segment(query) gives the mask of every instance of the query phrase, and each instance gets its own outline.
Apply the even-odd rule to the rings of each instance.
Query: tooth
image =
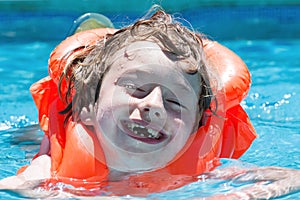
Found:
[[[134,134],[144,137],[153,138],[159,138],[159,132],[152,129],[149,129],[141,125],[134,123],[128,123],[127,126]],[[139,131],[133,129],[136,129],[134,128],[145,129],[149,134],[140,133]]]
[[[154,129],[148,129],[148,131],[152,136],[156,138],[158,136],[158,132],[153,130]]]

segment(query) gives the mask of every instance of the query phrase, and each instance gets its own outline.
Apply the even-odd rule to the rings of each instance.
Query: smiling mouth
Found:
[[[128,123],[124,123],[126,130],[129,130],[127,131],[126,131],[129,136],[140,141],[150,144],[156,144],[161,142],[167,138],[165,134],[161,132],[148,127],[146,127],[140,124],[132,122],[126,122]]]

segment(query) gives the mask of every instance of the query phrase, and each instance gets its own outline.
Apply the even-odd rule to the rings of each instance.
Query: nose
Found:
[[[164,123],[166,119],[167,115],[164,105],[163,95],[162,90],[160,86],[156,86],[150,93],[143,98],[138,106],[143,118],[147,121],[149,122],[153,122],[158,121],[156,122]]]

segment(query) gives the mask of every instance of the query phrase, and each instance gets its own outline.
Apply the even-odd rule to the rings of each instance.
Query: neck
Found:
[[[109,170],[108,179],[110,181],[119,181],[124,180],[131,175],[136,174],[132,172],[124,172],[113,169],[111,169]]]

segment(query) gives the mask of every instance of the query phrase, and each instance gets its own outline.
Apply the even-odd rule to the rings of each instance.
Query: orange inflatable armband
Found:
[[[216,116],[208,112],[205,113],[207,123],[198,129],[197,133],[192,135],[183,151],[167,166],[154,172],[149,172],[144,175],[137,176],[136,180],[140,179],[151,181],[156,180],[151,178],[150,173],[165,173],[175,175],[198,175],[204,172],[211,170],[218,165],[217,158],[239,158],[249,147],[256,136],[255,131],[247,115],[241,106],[240,103],[246,96],[251,84],[249,71],[243,61],[232,51],[216,42],[204,40],[203,43],[207,61],[209,67],[213,67],[219,74],[222,84],[222,89],[225,93],[221,94],[222,98],[218,99],[218,104],[222,105],[220,109],[224,112],[224,118]],[[50,142],[50,153],[52,163],[51,170],[53,178],[65,182],[78,186],[89,188],[88,182],[106,180],[109,170],[106,165],[86,150],[84,146],[79,142],[80,135],[75,128],[75,123],[70,120],[64,126],[64,116],[57,113],[66,107],[65,103],[59,98],[58,91],[58,83],[64,67],[78,52],[84,51],[86,46],[92,45],[103,38],[105,34],[111,34],[115,32],[115,29],[102,28],[104,29],[96,29],[80,32],[68,38],[58,45],[52,53],[49,62],[49,76],[32,85],[31,92],[39,112],[39,121],[42,128]],[[94,148],[98,154],[97,157],[104,157],[101,147],[94,135],[90,134]],[[153,191],[158,192],[167,189],[160,184],[160,187],[154,186],[146,191]],[[77,180],[76,185],[73,180]]]

